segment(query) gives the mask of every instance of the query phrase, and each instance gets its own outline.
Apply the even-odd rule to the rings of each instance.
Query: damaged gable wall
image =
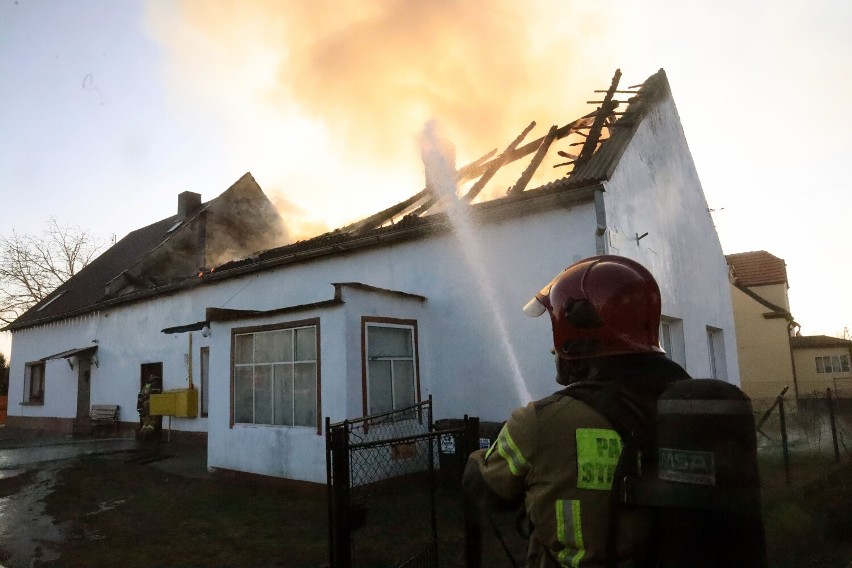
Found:
[[[281,217],[273,205],[250,174],[246,174],[241,180],[215,200],[206,211],[207,219],[205,257],[205,262],[199,266],[214,267],[235,259],[242,258],[256,252],[286,244],[290,237]]]
[[[603,203],[606,221],[606,252],[633,258],[651,269],[660,284],[663,301],[663,315],[683,321],[684,343],[700,348],[686,351],[686,368],[693,376],[706,377],[711,375],[710,354],[707,340],[708,328],[719,330],[724,342],[724,378],[739,385],[739,374],[730,293],[727,283],[728,269],[672,96],[667,86],[658,102],[649,108],[621,158],[610,180],[604,183]],[[690,314],[700,314],[704,321],[690,321]]]
[[[111,295],[119,295],[196,276],[200,272],[232,260],[243,258],[256,252],[284,244],[288,237],[284,223],[275,208],[250,174],[246,174],[232,186],[218,197],[204,205],[198,202],[195,209],[187,212],[186,221],[154,249],[135,265],[123,273],[111,287]]]

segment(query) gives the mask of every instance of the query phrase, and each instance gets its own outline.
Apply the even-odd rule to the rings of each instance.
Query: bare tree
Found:
[[[77,273],[97,256],[105,246],[104,242],[83,229],[59,224],[55,218],[51,218],[46,229],[39,235],[20,234],[13,231],[11,237],[0,236],[0,323],[9,324],[35,304],[43,299],[59,286]]]

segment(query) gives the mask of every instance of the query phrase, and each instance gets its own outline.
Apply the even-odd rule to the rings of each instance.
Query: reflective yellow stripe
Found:
[[[579,500],[556,500],[557,540],[565,546],[557,555],[561,566],[565,567],[577,568],[585,554],[580,515],[581,509]]]
[[[622,449],[622,442],[620,436],[613,430],[607,429],[577,428],[576,433],[578,475],[577,476],[577,487],[581,489],[604,490],[611,490],[615,471]]]
[[[506,426],[504,426],[499,434],[495,445],[499,454],[506,460],[512,474],[519,477],[525,475],[529,469],[529,464],[514,441],[511,437]]]

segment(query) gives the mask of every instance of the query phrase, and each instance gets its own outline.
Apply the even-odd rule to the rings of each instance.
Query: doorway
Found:
[[[163,366],[162,362],[157,362],[153,363],[143,363],[140,367],[140,383],[139,392],[140,394],[137,405],[137,410],[141,411],[142,401],[142,391],[147,383],[151,385],[150,393],[161,393],[163,386]],[[155,429],[159,432],[162,428],[162,417],[158,416],[153,419]],[[140,426],[142,426],[142,416],[140,412]]]
[[[139,390],[141,391],[146,384],[151,384],[151,392],[158,393],[162,392],[162,373],[163,365],[160,361],[156,363],[147,363],[141,364],[140,383]]]
[[[77,362],[78,372],[77,404],[76,417],[79,420],[85,420],[89,417],[91,397],[91,363],[89,359],[79,358]]]

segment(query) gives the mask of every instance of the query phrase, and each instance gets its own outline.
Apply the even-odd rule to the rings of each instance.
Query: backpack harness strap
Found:
[[[571,384],[557,394],[570,397],[586,403],[605,418],[612,426],[622,439],[622,451],[614,473],[614,485],[611,492],[609,506],[609,519],[606,538],[606,555],[605,564],[607,568],[614,568],[616,564],[619,526],[619,513],[624,504],[622,497],[623,481],[628,476],[640,475],[642,454],[645,449],[645,457],[652,457],[656,435],[653,411],[645,410],[636,397],[616,381],[582,381]]]

